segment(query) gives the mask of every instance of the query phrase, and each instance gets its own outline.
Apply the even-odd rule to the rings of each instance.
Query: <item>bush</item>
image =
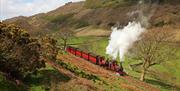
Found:
[[[58,53],[58,49],[56,45],[57,41],[47,36],[39,39],[35,38],[33,38],[24,30],[14,25],[7,25],[0,22],[0,71],[1,71],[16,79],[22,80],[25,76],[34,72],[43,67],[45,67],[45,60],[56,60],[56,56]]]
[[[88,26],[89,24],[89,23],[83,20],[74,19],[70,19],[69,22],[69,24],[67,25],[74,27],[76,29]]]
[[[61,24],[68,20],[70,18],[75,14],[71,13],[70,14],[60,15],[53,18],[49,19],[52,23],[56,23]]]
[[[39,51],[41,47],[37,39],[31,38],[29,34],[24,30],[14,25],[7,25],[0,22],[0,71],[1,71],[17,79],[21,79],[29,73],[33,72],[40,68],[45,67],[45,63],[43,59],[41,57],[41,51]]]

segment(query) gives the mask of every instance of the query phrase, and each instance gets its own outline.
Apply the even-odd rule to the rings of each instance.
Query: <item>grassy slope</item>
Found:
[[[53,81],[53,83],[56,82],[65,82],[69,80],[70,80],[70,78],[60,73],[55,69],[47,65],[47,67],[42,69],[37,72],[37,75],[34,75],[26,77],[24,80],[25,83],[28,88],[25,88],[25,86],[17,86],[13,83],[10,81],[6,79],[5,78],[5,77],[0,74],[0,91],[28,91],[26,90],[33,91],[44,91],[48,90],[49,91],[49,90],[52,86],[51,85]]]
[[[57,81],[65,83],[61,86],[65,88],[70,88],[67,90],[77,89],[75,90],[85,89],[87,88],[82,86],[84,85],[80,85],[76,84],[74,87],[70,86],[76,82],[70,81],[72,82],[67,82],[71,80],[71,79],[58,72],[58,71],[49,66],[47,66],[47,67],[39,71],[38,72],[36,76],[35,75],[33,76],[27,77],[25,80],[26,84],[30,86],[30,91],[43,91],[51,89],[53,87],[49,84],[52,84],[52,81]],[[171,74],[170,77],[165,77],[166,81],[162,79],[158,80],[149,75],[147,75],[147,79],[146,81],[151,84],[158,87],[163,91],[168,91],[173,89],[174,88],[170,85],[167,85],[173,83],[179,84],[180,80],[180,77],[177,77],[180,75],[180,71],[178,70],[180,63],[177,58],[177,60],[173,60],[163,64],[163,65],[160,66],[160,65],[154,67],[153,69],[158,69],[159,75],[162,75]],[[104,37],[94,37],[90,36],[88,37],[78,37],[73,39],[68,42],[71,43],[81,43],[89,41],[93,41],[89,44],[91,44],[90,48],[91,50],[96,52],[96,54],[101,54],[107,57],[108,57],[105,53],[105,49],[108,43],[108,38]],[[2,80],[5,78],[1,75],[0,76],[0,91],[22,91],[25,89],[22,87],[17,87],[13,84],[6,80]],[[118,82],[114,82],[110,85],[108,85],[96,83],[95,82],[93,86],[98,87],[102,87],[107,90],[113,89],[116,90],[127,90],[125,89],[120,89],[117,83],[121,82],[125,82],[120,79],[116,81]],[[124,66],[129,75],[136,77],[134,78],[139,78],[140,74],[140,73],[133,71],[129,68],[129,64],[133,64],[136,62],[132,59],[129,59],[127,57],[124,63]],[[179,50],[177,54],[178,55],[180,55],[180,50],[178,49]],[[75,45],[76,47],[81,46],[82,48],[82,45]],[[174,79],[170,79],[168,78],[172,78],[175,77]],[[174,63],[171,62],[173,61]]]
[[[172,60],[168,62],[163,64],[162,66],[160,65],[154,67],[154,69],[158,69],[159,75],[161,75],[165,76],[164,79],[160,79],[161,81],[157,81],[155,78],[149,76],[146,78],[148,78],[147,82],[159,87],[163,90],[168,90],[172,87],[166,84],[171,84],[176,83],[179,87],[180,85],[180,76],[179,78],[180,72],[180,65],[179,67],[180,63],[178,59],[176,60]],[[31,86],[31,88],[30,86],[31,91],[44,91],[45,89],[49,89],[50,86],[48,85],[51,84],[47,81],[54,80],[50,77],[49,76],[50,74],[61,78],[58,78],[62,81],[66,81],[70,78],[68,78],[59,73],[56,72],[58,71],[50,67],[46,67],[48,68],[43,69],[40,71],[39,71],[37,76],[34,76],[27,78],[26,83],[27,81],[27,84]],[[100,38],[100,40],[99,41],[99,37],[78,37],[78,38],[70,40],[69,44],[70,43],[81,43],[91,41],[96,41],[89,44],[92,46],[88,46],[88,50],[97,54],[99,54],[103,55],[107,57],[107,56],[105,53],[105,49],[108,43],[108,39],[106,38]],[[24,91],[24,88],[22,87],[17,87],[12,83],[7,80],[1,75],[0,76],[0,91]],[[127,57],[125,63],[124,61],[124,66],[126,70],[131,76],[138,77],[140,76],[140,73],[130,70],[129,65],[134,63],[136,62],[132,59],[129,59]],[[114,4],[113,3],[108,3],[105,5],[109,6]],[[77,85],[76,88],[79,89],[84,88],[81,86],[82,87],[77,87],[80,85]],[[108,86],[102,86],[105,88],[110,89]],[[176,54],[180,56],[180,51]],[[114,86],[119,86],[115,84],[116,83],[115,81],[113,87]],[[76,21],[75,21],[71,23],[76,23]],[[82,22],[82,25],[84,25],[84,22]],[[114,88],[112,88],[118,90],[120,89]],[[78,47],[78,45],[74,45],[77,47]],[[36,23],[33,25],[37,25]],[[166,81],[163,81],[161,80],[165,80]],[[66,20],[69,21],[71,20]],[[166,77],[169,76],[171,77]],[[54,30],[56,30],[55,28]],[[98,38],[98,42],[97,40]],[[85,47],[84,49],[86,49]],[[178,50],[180,50],[179,48]],[[82,45],[81,46],[82,48]],[[72,88],[73,90],[73,87]]]
[[[119,87],[119,83],[125,83],[125,80],[119,79],[116,80],[116,81],[109,83],[111,84],[106,84],[101,81],[96,81],[84,79],[79,80],[79,78],[73,79],[75,78],[70,78],[67,76],[62,74],[57,70],[48,65],[47,66],[47,67],[42,69],[37,72],[37,75],[32,75],[25,78],[24,81],[27,87],[29,88],[25,88],[25,86],[17,86],[8,80],[6,80],[0,73],[0,91],[55,91],[53,90],[60,91],[87,91],[91,90],[96,91],[94,90],[103,91],[112,91],[110,90],[117,91],[130,91],[125,87],[121,88]],[[109,79],[101,78],[101,77],[99,78],[106,82],[109,82]]]
[[[180,55],[180,48],[177,47],[177,54],[175,54],[179,57],[175,60],[169,60],[168,62],[161,64],[163,65],[158,65],[153,67],[152,70],[156,70],[156,71],[158,74],[156,78],[155,78],[149,74],[145,77],[148,79],[145,81],[160,88],[161,90],[166,91],[172,90],[175,89],[177,90],[178,89],[173,87],[174,85],[179,86],[180,79],[179,74],[180,76],[180,63],[179,59]],[[75,43],[80,42],[82,43],[86,41],[93,41],[95,42],[91,43],[90,50],[90,51],[94,51],[96,54],[100,54],[107,57],[109,56],[105,54],[105,49],[108,43],[108,38],[91,37],[79,37],[70,41],[71,43]],[[138,78],[140,77],[140,73],[138,72],[132,71],[129,66],[131,64],[133,64],[137,62],[136,60],[130,59],[126,57],[126,59],[124,63],[125,70],[129,73],[129,75],[136,77],[134,78]],[[84,46],[76,45],[76,47],[82,47]],[[95,39],[98,41],[96,41],[93,40]],[[163,79],[162,77],[163,75]]]
[[[47,67],[37,72],[37,75],[33,75],[26,78],[25,80],[26,84],[28,84],[30,87],[30,91],[48,91],[52,88],[53,88],[52,84],[58,83],[61,84],[59,83],[70,81],[68,80],[72,79],[66,76],[61,73],[57,72],[59,71],[55,69],[48,65],[47,66]]]

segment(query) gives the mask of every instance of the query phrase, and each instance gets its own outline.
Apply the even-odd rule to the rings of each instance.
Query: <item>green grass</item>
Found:
[[[177,48],[177,54],[176,52],[177,57],[176,59],[170,60],[160,65],[153,66],[151,69],[151,70],[156,71],[157,76],[152,76],[152,74],[147,74],[146,77],[146,82],[151,84],[159,88],[163,91],[175,90],[175,91],[179,88],[176,87],[180,86],[180,65],[180,49],[178,46]],[[90,37],[81,37],[74,39],[73,38],[70,42],[74,43],[78,42],[79,43],[88,43],[88,41],[93,41],[95,41],[94,42],[89,44],[91,46],[83,48],[83,46],[81,45],[75,45],[75,47],[79,47],[81,49],[85,49],[85,50],[89,49],[90,52],[95,52],[97,54],[102,55],[106,57],[109,57],[105,53],[106,46],[108,45],[108,38],[103,37],[103,38],[88,36]],[[132,64],[138,63],[139,62],[133,59],[129,59],[131,58],[126,57],[124,62],[123,65],[125,69],[128,73],[130,75],[138,79],[139,79],[140,75],[140,72],[134,71],[130,69],[129,65]],[[96,41],[93,40],[98,40]]]
[[[50,89],[51,88],[51,84],[53,83],[57,83],[66,82],[70,80],[72,78],[69,78],[69,77],[62,74],[58,71],[50,66],[47,65],[47,67],[38,71],[36,75],[31,75],[27,76],[24,80],[25,84],[28,84],[26,85],[30,86],[30,91],[45,91]]]
[[[178,50],[176,54],[178,57],[177,59],[171,60],[160,65],[153,66],[151,70],[155,71],[157,72],[157,76],[152,76],[151,74],[147,74],[146,77],[146,82],[151,84],[161,89],[161,91],[169,91],[174,90],[174,91],[178,90],[177,86],[180,86],[180,76],[179,78],[180,72],[180,63],[179,59],[180,55],[180,48],[177,47],[177,51]],[[29,87],[30,91],[45,91],[51,89],[51,85],[52,83],[65,82],[70,81],[68,80],[72,79],[60,73],[55,69],[50,66],[47,65],[46,68],[42,69],[37,72],[37,75],[31,75],[27,77],[26,76],[25,82]],[[90,36],[86,37],[77,37],[72,39],[68,41],[68,44],[78,44],[73,46],[82,48],[86,49],[85,45],[86,43],[91,46],[88,46],[88,50],[89,50],[96,53],[97,54],[102,55],[106,57],[109,57],[105,53],[106,46],[108,45],[108,38],[104,37],[95,37]],[[11,82],[7,80],[0,74],[0,91],[25,91],[26,88],[21,86],[19,87],[18,87],[14,84]],[[130,64],[134,64],[139,62],[135,60],[127,57],[126,57],[124,62],[123,65],[125,69],[128,73],[129,75],[134,77],[138,79],[140,77],[140,73],[136,71],[131,70],[129,66]],[[98,82],[93,84],[95,84],[98,88],[98,86],[102,86],[105,90],[109,90],[112,89],[116,91],[123,91],[127,89],[119,88],[118,86],[120,82],[125,82],[125,81],[120,79],[116,81],[118,82],[114,82],[111,84],[101,84]],[[108,82],[107,78],[106,80],[100,77],[103,80],[107,82]]]
[[[72,79],[67,76],[61,73],[55,69],[48,65],[47,66],[47,67],[42,69],[38,71],[36,75],[31,75],[27,76],[24,80],[24,84],[26,85],[20,86],[16,86],[16,84],[11,82],[10,80],[5,79],[5,78],[1,73],[0,76],[0,91],[48,91],[50,90],[53,83],[56,84],[57,84],[69,81],[70,79]]]
[[[179,71],[180,67],[180,60],[179,62],[180,58],[179,59],[180,55],[180,48],[179,50],[177,46],[177,50],[178,50],[176,54],[177,58],[170,60],[159,65],[156,65],[151,68],[150,67],[150,71],[156,72],[155,74],[150,72],[146,76],[145,82],[149,83],[159,88],[163,91],[178,91],[179,88],[180,90],[180,69]],[[133,59],[130,59],[126,57],[126,59],[123,65],[124,65],[124,67],[129,74],[130,75],[136,78],[139,78],[141,73],[137,72],[140,71],[139,68],[136,68],[138,71],[133,71],[131,70],[130,69],[129,64],[136,64],[139,62]]]
[[[78,45],[73,45],[71,46],[77,47],[86,51],[92,52],[92,53],[105,56],[109,56],[105,54],[105,49],[108,44],[108,38],[104,37],[98,37],[88,36],[86,37],[77,37],[73,39],[72,38],[69,42],[69,44],[76,44]]]
[[[3,75],[4,74],[0,73],[0,91],[24,91],[27,89],[21,85],[20,86],[16,86],[16,84],[15,83],[11,81],[6,79]]]
[[[177,58],[170,60],[166,62],[161,65],[159,65],[155,66],[153,70],[159,70],[159,75],[162,77],[158,78],[158,79],[162,81],[168,85],[170,84],[172,86],[168,86],[170,87],[170,89],[176,86],[177,88],[175,89],[180,89],[180,69],[179,71],[180,67],[180,48],[177,47],[177,53],[175,54],[177,57]]]

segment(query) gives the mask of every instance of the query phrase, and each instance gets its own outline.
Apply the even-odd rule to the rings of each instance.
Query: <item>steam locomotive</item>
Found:
[[[105,60],[105,57],[98,55],[93,54],[88,52],[85,52],[77,48],[70,46],[69,45],[66,49],[67,52],[79,57],[80,57],[97,65],[99,65],[110,70],[114,71],[120,75],[122,76],[127,75],[123,70],[123,67],[118,65],[116,60],[111,61],[107,60],[109,59]]]

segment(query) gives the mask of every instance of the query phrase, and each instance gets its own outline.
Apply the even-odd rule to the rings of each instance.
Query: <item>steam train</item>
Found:
[[[85,52],[77,48],[70,46],[69,45],[66,49],[67,52],[79,57],[80,57],[97,65],[99,65],[107,69],[114,71],[120,75],[123,76],[127,74],[123,71],[123,67],[118,65],[116,60],[111,61],[113,60],[107,60],[109,59],[105,60],[105,57],[98,55],[93,54],[88,52]]]

